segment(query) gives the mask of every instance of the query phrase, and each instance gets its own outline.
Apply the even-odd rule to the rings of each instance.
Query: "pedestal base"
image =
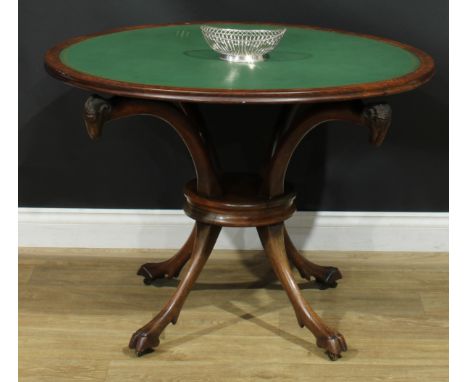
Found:
[[[385,137],[391,121],[391,109],[387,104],[367,105],[357,101],[310,105],[298,119],[296,107],[287,108],[276,129],[262,171],[260,175],[230,174],[222,176],[209,137],[193,104],[174,104],[156,101],[120,98],[106,99],[92,95],[85,103],[84,117],[88,133],[93,140],[100,137],[104,124],[112,120],[137,115],[149,115],[163,120],[177,132],[186,146],[192,158],[197,177],[186,185],[185,192],[185,212],[196,221],[194,229],[181,250],[166,262],[143,264],[137,273],[143,276],[146,284],[150,284],[159,278],[176,278],[186,263],[188,267],[173,296],[155,317],[132,335],[129,345],[140,356],[159,345],[159,335],[169,323],[176,323],[184,302],[208,258],[214,246],[222,226],[241,227],[256,227],[267,256],[294,309],[299,325],[308,328],[316,338],[318,346],[325,349],[331,360],[336,360],[347,348],[344,336],[329,328],[313,310],[304,298],[293,276],[289,261],[298,269],[302,277],[308,280],[313,276],[322,288],[336,287],[336,281],[342,277],[338,268],[320,266],[307,260],[297,251],[287,233],[283,223],[296,211],[294,203],[295,193],[284,183],[289,162],[296,148],[309,131],[323,123],[334,120],[352,122],[370,129],[370,141],[379,146]]]
[[[342,277],[337,267],[322,267],[308,261],[296,250],[289,237],[283,224],[296,210],[294,202],[295,193],[290,190],[282,195],[270,199],[262,195],[260,178],[252,175],[242,174],[227,174],[221,178],[221,187],[225,191],[222,197],[208,197],[197,192],[196,179],[189,182],[185,188],[186,203],[184,209],[188,216],[196,220],[196,227],[180,251],[170,259],[162,263],[144,264],[137,273],[144,276],[146,285],[158,278],[176,277],[191,255],[192,260],[188,271],[171,300],[155,318],[132,336],[130,347],[135,349],[140,356],[159,344],[159,334],[169,322],[175,323],[186,295],[209,255],[214,244],[213,240],[218,234],[222,226],[241,227],[257,227],[258,232],[266,253],[276,273],[294,306],[299,325],[308,327],[316,337],[318,346],[324,348],[332,361],[339,358],[342,351],[346,351],[346,344],[342,335],[328,328],[316,314],[304,299],[293,277],[288,258],[296,266],[303,277],[307,279],[315,277],[321,288],[336,287],[336,280]]]

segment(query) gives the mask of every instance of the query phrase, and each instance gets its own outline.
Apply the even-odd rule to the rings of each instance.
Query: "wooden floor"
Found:
[[[262,253],[258,251],[235,252],[215,251],[186,303],[176,326],[168,326],[156,351],[138,359],[127,347],[130,335],[153,316],[173,292],[177,281],[165,280],[158,286],[145,286],[135,272],[141,263],[156,259],[165,259],[172,253],[168,251],[80,250],[51,250],[21,249],[19,260],[19,372],[21,381],[276,381],[331,381],[335,382],[404,381],[448,381],[448,254],[360,253],[340,253],[307,252],[307,257],[325,265],[338,265],[344,276],[337,288],[323,291],[297,277],[306,298],[327,323],[345,335],[349,349],[339,361],[331,362],[317,346],[310,332],[299,328],[292,309]]]

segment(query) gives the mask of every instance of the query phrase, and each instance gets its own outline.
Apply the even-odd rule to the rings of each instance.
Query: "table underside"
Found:
[[[220,168],[212,141],[208,135],[196,106],[191,103],[176,103],[116,97],[108,99],[93,95],[85,102],[84,117],[89,135],[93,140],[101,136],[104,124],[116,119],[140,115],[148,115],[163,120],[177,132],[186,146],[192,158],[197,178],[188,182],[184,192],[186,201],[184,211],[196,221],[194,227],[184,246],[171,258],[161,263],[146,263],[139,268],[138,274],[144,277],[145,284],[151,284],[162,278],[178,277],[182,268],[186,267],[176,291],[159,313],[149,322],[132,335],[129,345],[140,356],[158,346],[160,334],[169,323],[176,323],[184,302],[212,251],[222,226],[247,227],[256,227],[267,256],[277,276],[291,301],[299,326],[308,328],[316,338],[317,345],[325,350],[331,360],[337,360],[347,348],[343,335],[326,325],[304,298],[292,274],[291,264],[298,269],[302,277],[309,280],[313,277],[322,288],[335,287],[342,276],[337,268],[330,266],[320,266],[309,261],[298,252],[287,233],[283,222],[295,213],[295,194],[291,187],[285,185],[285,177],[289,162],[296,148],[308,132],[323,123],[334,120],[351,122],[369,129],[371,144],[380,145],[385,137],[391,121],[391,108],[386,104],[365,104],[360,101],[307,105],[300,107],[288,106],[280,116],[265,159],[263,170],[258,174],[225,174]]]

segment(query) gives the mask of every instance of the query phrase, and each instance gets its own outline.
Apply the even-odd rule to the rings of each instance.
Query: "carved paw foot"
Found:
[[[144,277],[144,284],[148,285],[152,284],[155,280],[165,278],[174,278],[179,276],[180,269],[174,269],[169,262],[165,261],[160,263],[147,263],[142,265],[136,274]]]
[[[130,341],[129,346],[130,349],[135,349],[135,352],[138,357],[149,353],[153,351],[153,349],[159,345],[159,336],[155,336],[141,330],[139,330],[133,334]]]
[[[347,348],[346,342],[343,336],[339,333],[335,333],[327,337],[321,337],[317,339],[317,345],[318,347],[326,349],[326,352],[330,360],[334,361],[341,357],[341,352],[346,352]]]
[[[315,275],[316,282],[320,289],[322,290],[330,288],[336,288],[337,286],[337,280],[341,279],[342,275],[338,268],[330,266],[326,266],[328,267],[324,267],[323,266],[324,270],[323,274],[319,275]]]
[[[337,284],[337,280],[341,279],[342,275],[338,268],[330,266],[323,267],[307,261],[304,262],[298,265],[298,269],[302,277],[307,280],[311,280],[312,277],[315,278],[318,288],[322,290],[330,288],[336,288]]]

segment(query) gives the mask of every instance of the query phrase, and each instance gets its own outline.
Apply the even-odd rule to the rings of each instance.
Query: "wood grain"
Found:
[[[302,282],[297,271],[295,277],[306,299],[314,302],[318,313],[332,326],[347,336],[349,348],[345,356],[337,363],[330,363],[307,332],[299,328],[286,295],[275,277],[266,257],[259,251],[214,251],[184,306],[177,327],[169,327],[161,335],[164,339],[154,353],[138,358],[127,348],[128,334],[141,324],[142,318],[150,319],[162,306],[177,285],[177,280],[158,280],[158,287],[143,287],[141,279],[134,274],[142,262],[168,259],[172,251],[32,249],[25,248],[20,250],[19,267],[19,372],[21,381],[307,381],[315,379],[326,379],[336,381],[448,381],[448,256],[444,253],[307,252],[305,257],[321,263],[334,263],[345,275],[339,288],[322,291],[312,282]]]

